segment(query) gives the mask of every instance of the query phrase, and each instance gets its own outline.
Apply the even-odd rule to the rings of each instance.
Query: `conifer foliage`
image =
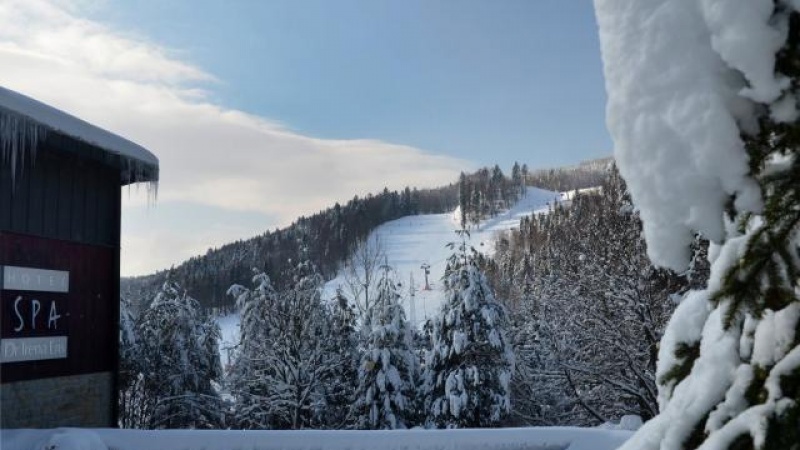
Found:
[[[383,273],[378,285],[377,300],[369,313],[371,318],[358,372],[359,381],[355,405],[358,429],[401,429],[409,427],[414,417],[416,360],[410,341],[410,331],[395,283],[388,267],[384,265]]]
[[[331,425],[331,419],[326,415],[331,394],[340,391],[332,385],[343,365],[349,362],[337,357],[336,345],[340,342],[332,337],[332,318],[329,310],[322,302],[320,295],[322,279],[311,262],[301,262],[284,275],[290,282],[287,288],[276,293],[265,274],[259,272],[254,279],[257,288],[252,292],[238,285],[228,291],[237,297],[237,301],[242,307],[242,344],[234,365],[232,389],[237,400],[234,415],[237,425],[243,428],[263,429],[268,428],[283,429],[323,428]]]
[[[146,426],[145,416],[151,404],[144,396],[141,388],[143,383],[142,370],[140,341],[138,337],[137,323],[131,308],[130,300],[121,296],[119,315],[120,324],[119,337],[119,362],[117,382],[118,393],[117,397],[118,405],[118,425],[122,428],[142,428]]]
[[[482,220],[488,217],[494,217],[514,204],[525,192],[525,178],[519,164],[515,162],[511,178],[505,176],[499,166],[481,168],[473,175],[460,174],[458,186],[460,223],[463,228],[478,226]]]
[[[241,316],[240,329],[240,343],[232,367],[228,376],[228,385],[236,400],[234,411],[234,422],[237,427],[248,429],[263,429],[269,427],[272,414],[269,403],[264,399],[268,398],[271,380],[262,376],[269,368],[269,361],[263,357],[271,343],[269,339],[269,315],[277,300],[277,295],[267,274],[257,272],[252,280],[255,286],[252,291],[240,285],[232,285],[227,293],[236,299],[236,304]]]
[[[467,250],[466,232],[461,232],[462,240],[457,250],[449,259],[445,277],[445,300],[440,313],[432,322],[432,349],[427,353],[423,388],[429,425],[442,428],[486,427],[499,426],[511,410],[510,385],[514,364],[514,355],[510,344],[506,337],[506,313],[504,307],[497,302],[484,274],[479,267],[478,258],[474,249]]]
[[[708,252],[711,267],[708,288],[687,292],[671,319],[660,344],[657,375],[660,412],[621,448],[626,450],[687,449],[783,450],[800,448],[800,127],[797,108],[800,83],[800,4],[789,0],[680,2],[667,0],[637,3],[596,0],[609,94],[609,119],[623,173],[645,221],[646,234],[654,261],[675,267],[685,265],[685,245],[694,229],[713,240]],[[669,77],[640,81],[664,68],[665,55],[684,58]],[[668,42],[676,25],[687,25],[683,39]],[[675,155],[674,161],[653,161],[669,153]],[[670,196],[649,195],[662,189],[670,192]],[[652,144],[655,149],[639,148],[641,144]],[[642,52],[631,58],[632,47]],[[708,174],[711,182],[697,181]]]
[[[624,415],[637,415],[646,420],[659,413],[655,378],[658,343],[675,306],[673,295],[687,290],[688,278],[653,266],[647,256],[639,217],[632,206],[624,182],[613,165],[596,190],[575,195],[569,202],[555,206],[549,213],[522,219],[518,228],[501,236],[488,275],[512,312],[517,373],[512,384],[515,417],[526,424],[547,425],[592,425],[617,420]]]
[[[180,286],[168,279],[149,307],[143,312],[138,326],[139,353],[143,382],[143,397],[155,403],[152,410],[147,414],[145,426],[149,428],[218,428],[224,424],[223,410],[219,396],[211,382],[221,380],[222,372],[218,349],[220,331],[214,320],[201,314],[198,302],[187,295]]]
[[[327,410],[326,414],[328,426],[332,428],[343,428],[352,426],[354,420],[352,415],[353,403],[358,378],[359,350],[359,333],[357,329],[357,313],[350,300],[340,289],[338,289],[328,308],[330,312],[332,325],[330,338],[332,342],[333,361],[340,362],[332,369],[332,374],[325,386],[327,401]]]

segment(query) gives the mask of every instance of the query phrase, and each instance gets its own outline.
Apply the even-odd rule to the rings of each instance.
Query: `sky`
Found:
[[[516,160],[541,169],[609,155],[612,147],[604,124],[605,94],[595,18],[591,0],[506,0],[502,2],[465,0],[246,0],[238,1],[182,0],[0,0],[0,83],[144,145],[159,157],[162,171],[157,202],[149,203],[143,189],[131,188],[123,196],[122,275],[140,275],[163,269],[232,240],[254,236],[358,195],[409,186],[432,187],[454,181],[460,171],[496,164],[507,170]]]

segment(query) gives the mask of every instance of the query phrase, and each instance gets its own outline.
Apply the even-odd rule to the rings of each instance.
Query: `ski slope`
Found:
[[[401,292],[408,319],[417,327],[421,327],[427,319],[438,313],[444,295],[441,280],[444,274],[447,259],[452,252],[446,245],[459,239],[455,232],[460,228],[460,214],[457,210],[449,213],[409,216],[385,223],[374,230],[370,238],[377,237],[383,245],[389,264],[393,269],[398,281],[402,283]],[[494,240],[498,233],[518,227],[521,218],[535,214],[546,213],[555,202],[568,201],[568,194],[529,187],[525,196],[506,212],[482,222],[478,227],[470,229],[469,245],[489,256],[494,253]],[[228,348],[235,347],[239,337],[239,314],[233,314],[217,319],[223,335],[220,350],[223,366],[228,365]],[[347,293],[344,275],[340,275],[325,284],[322,298],[331,299],[339,286]],[[425,275],[421,267],[424,263],[430,265],[429,284],[430,290],[425,290]],[[412,275],[414,279],[413,307],[409,288]]]
[[[401,291],[407,316],[417,327],[421,326],[426,320],[438,312],[443,298],[442,279],[448,258],[453,251],[446,247],[448,243],[458,241],[456,231],[460,229],[460,212],[457,210],[450,213],[440,214],[409,216],[385,223],[377,228],[369,238],[377,237],[384,248],[389,264],[394,271],[398,281],[402,283]],[[487,255],[493,254],[495,237],[501,232],[518,227],[521,218],[534,214],[547,212],[553,204],[565,198],[563,194],[536,188],[529,187],[524,197],[508,211],[482,222],[479,227],[470,229],[469,245]],[[339,286],[347,293],[344,276],[340,275],[326,284],[324,296],[332,297]],[[430,265],[429,284],[430,290],[425,290],[425,275],[422,267],[423,263]],[[414,307],[411,303],[410,284],[412,274],[414,281]]]

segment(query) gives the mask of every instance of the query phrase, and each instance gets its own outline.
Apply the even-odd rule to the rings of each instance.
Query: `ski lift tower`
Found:
[[[425,285],[424,290],[430,291],[431,289],[429,283],[429,277],[431,265],[426,262],[421,265],[421,269],[424,271],[425,277]]]

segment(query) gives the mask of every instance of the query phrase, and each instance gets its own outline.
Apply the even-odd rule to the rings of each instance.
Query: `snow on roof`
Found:
[[[136,174],[129,174],[129,182],[154,182],[158,180],[158,159],[154,154],[142,147],[128,140],[48,105],[6,88],[0,87],[0,115],[4,112],[20,117],[24,121],[34,122],[35,126],[42,127],[44,132],[54,131],[92,145],[112,154],[118,155],[130,167],[137,167]],[[2,134],[23,132],[17,127],[0,127],[0,137],[9,142],[20,138]],[[3,142],[4,153],[8,150],[7,145]],[[36,140],[31,141],[35,147]],[[10,149],[13,154],[15,149]]]

